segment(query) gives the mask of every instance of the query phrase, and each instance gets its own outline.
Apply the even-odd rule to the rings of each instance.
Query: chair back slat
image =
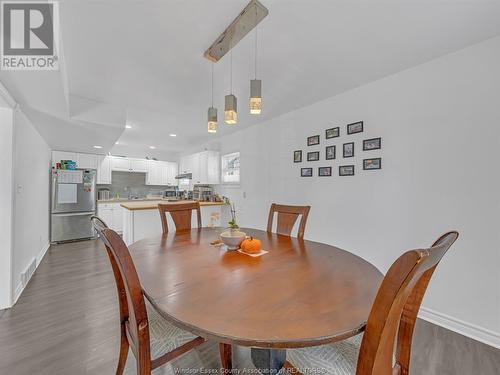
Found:
[[[393,370],[393,360],[394,348],[397,334],[396,366],[402,375],[407,375],[409,370],[409,361],[413,331],[419,309],[424,295],[434,270],[444,255],[458,237],[458,232],[452,231],[442,236],[428,249],[415,250],[406,252],[392,265],[383,280],[372,307],[368,320],[359,355],[356,375],[365,375],[391,374]]]
[[[127,247],[120,236],[114,231],[108,228],[100,218],[94,216],[91,220],[106,248],[113,270],[117,287],[120,307],[120,314],[121,322],[127,326],[127,331],[130,343],[130,346],[137,358],[145,359],[146,358],[150,359],[149,327],[147,312],[144,297],[138,275],[131,256]]]
[[[162,225],[162,230],[164,234],[168,233],[168,225],[167,220],[166,213],[169,212],[175,225],[176,231],[187,230],[191,229],[192,213],[193,210],[196,211],[197,218],[197,222],[199,229],[202,225],[201,220],[201,213],[200,206],[199,202],[192,202],[194,203],[164,204],[158,204],[159,211]]]
[[[298,238],[303,238],[308,216],[310,210],[310,206],[300,206],[282,205],[273,203],[271,206],[268,219],[267,231],[272,233],[272,230],[275,213],[277,213],[277,218],[276,233],[290,236],[292,231],[299,216],[301,217],[297,235]]]

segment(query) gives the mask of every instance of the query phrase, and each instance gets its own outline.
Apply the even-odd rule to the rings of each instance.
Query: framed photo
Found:
[[[334,145],[330,146],[327,146],[326,149],[326,160],[331,160],[336,158],[336,146]]]
[[[294,163],[298,163],[302,162],[302,150],[298,150],[294,151]]]
[[[319,161],[320,157],[320,155],[319,151],[316,151],[312,152],[308,152],[307,155],[307,161]]]
[[[318,170],[318,176],[323,177],[332,176],[332,167],[319,167]]]
[[[354,157],[354,142],[349,142],[351,143],[347,143],[343,144],[343,157],[345,158]]]
[[[311,146],[320,144],[320,137],[319,135],[315,135],[307,138],[307,146]]]
[[[381,147],[381,138],[379,137],[380,138],[375,138],[363,140],[363,151],[366,151],[380,149]]]
[[[339,176],[353,176],[354,174],[354,165],[347,165],[343,166],[339,166]]]
[[[363,121],[359,121],[359,122],[352,123],[347,125],[347,134],[353,134],[363,132]]]
[[[325,138],[328,139],[332,138],[339,137],[340,133],[340,128],[338,127],[334,127],[336,128],[331,128],[326,130],[325,133]]]
[[[366,170],[372,170],[381,169],[381,167],[382,161],[381,163],[381,158],[372,158],[370,159],[364,159],[363,162],[363,169]]]
[[[301,177],[312,177],[313,173],[313,168],[301,168]]]

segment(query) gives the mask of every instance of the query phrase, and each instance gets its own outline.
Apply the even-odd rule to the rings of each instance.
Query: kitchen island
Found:
[[[123,236],[124,242],[128,245],[144,238],[157,235],[161,233],[162,229],[158,205],[159,203],[166,204],[192,203],[194,201],[187,201],[169,202],[165,200],[158,200],[154,201],[149,201],[125,202],[120,204],[123,209]],[[200,202],[201,210],[202,227],[216,227],[221,226],[221,223],[227,222],[230,214],[228,205],[222,202]],[[175,225],[170,215],[167,214],[168,227],[175,231]],[[197,228],[196,215],[192,214],[192,227]]]

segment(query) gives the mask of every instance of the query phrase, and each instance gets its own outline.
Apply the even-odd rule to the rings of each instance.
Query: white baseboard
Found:
[[[438,312],[422,306],[419,313],[419,318],[430,322],[455,332],[481,342],[494,347],[500,349],[500,334],[490,330]]]
[[[50,246],[50,242],[46,242],[48,243],[40,250],[36,257],[36,268],[39,268],[38,267],[46,253]],[[22,285],[22,282],[19,282],[16,286],[14,292],[12,306],[17,302],[25,287],[25,286]]]
[[[41,262],[43,258],[48,250],[50,246],[50,242],[47,242],[44,247],[43,247],[39,253],[36,258],[37,260],[37,269],[38,267],[38,266]]]

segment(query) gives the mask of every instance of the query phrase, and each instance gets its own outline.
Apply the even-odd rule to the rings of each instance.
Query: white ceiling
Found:
[[[253,76],[253,32],[245,38],[233,49],[233,91],[238,98],[239,125],[229,126],[223,123],[223,100],[229,89],[229,54],[215,65],[215,105],[219,110],[219,132],[213,136],[206,132],[206,112],[210,102],[210,62],[203,58],[203,52],[247,4],[247,0],[166,0],[149,1],[115,0],[60,0],[62,46],[62,69],[58,72],[0,72],[0,78],[53,148],[93,152],[92,145],[102,145],[104,150],[123,155],[168,157],[187,148],[329,97],[500,34],[500,0],[387,0],[383,1],[335,0],[260,0],[269,10],[269,15],[259,26],[259,76],[263,81],[263,115],[254,117],[248,114],[249,81]],[[125,123],[133,126],[125,130]]]

